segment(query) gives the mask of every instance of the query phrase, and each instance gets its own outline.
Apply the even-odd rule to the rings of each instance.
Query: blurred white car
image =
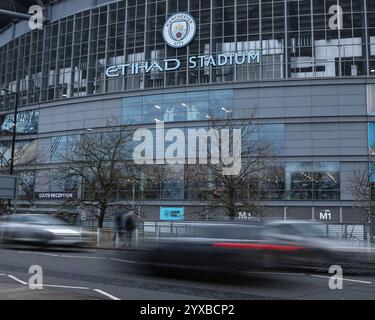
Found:
[[[38,245],[49,246],[77,246],[85,244],[89,239],[89,235],[78,228],[70,225],[63,220],[46,214],[14,214],[2,217],[0,220],[0,236],[3,243],[18,243]]]

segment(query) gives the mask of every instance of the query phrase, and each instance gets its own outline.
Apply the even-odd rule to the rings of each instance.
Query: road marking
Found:
[[[23,280],[18,279],[18,278],[12,275],[8,275],[8,277],[24,285],[27,285],[28,283],[23,281]]]
[[[44,287],[61,288],[68,289],[87,290],[90,290],[90,288],[86,287],[71,286],[57,285],[47,285],[43,284],[43,288]],[[92,290],[112,300],[121,300],[121,299],[116,297],[113,295],[109,294],[109,293],[99,289],[94,289]],[[8,277],[23,285],[27,285],[28,283],[12,275],[8,275]],[[0,274],[0,276],[5,276],[5,274]]]
[[[100,257],[92,256],[94,257],[86,256],[82,256],[64,255],[54,254],[50,253],[36,252],[29,252],[19,251],[16,253],[25,254],[29,254],[42,255],[55,257],[68,258],[88,259],[96,259],[100,260],[107,259],[106,257]]]
[[[23,254],[30,254],[41,255],[50,256],[57,257],[60,255],[47,253],[37,252],[27,252],[19,251],[16,253]]]
[[[94,291],[103,295],[113,300],[122,300],[102,290],[98,289],[93,289]]]
[[[279,272],[253,272],[249,271],[251,272],[247,272],[245,273],[252,274],[263,274],[268,275],[266,274],[273,275],[291,275],[302,276],[306,276],[306,274],[302,273],[295,273]]]
[[[77,256],[65,255],[61,255],[58,257],[66,258],[70,258],[85,259],[91,259],[104,260],[108,258],[105,257],[97,257],[93,256],[95,257],[85,256]]]
[[[359,280],[344,278],[335,278],[336,280],[340,280],[344,281],[360,283],[367,284],[372,284],[372,282],[368,281]],[[310,276],[315,277],[322,278],[331,279],[331,276],[314,275],[312,275]]]
[[[137,264],[137,262],[128,260],[119,259],[113,258],[109,258],[110,260],[115,261],[129,263],[133,264]]]
[[[84,290],[88,290],[91,288],[85,287],[70,286],[58,285],[43,285],[43,287],[47,287],[62,288],[73,289]]]

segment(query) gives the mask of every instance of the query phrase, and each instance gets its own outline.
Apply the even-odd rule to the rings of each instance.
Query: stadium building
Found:
[[[267,216],[291,219],[312,219],[339,222],[363,221],[364,217],[358,213],[352,187],[353,172],[368,168],[375,140],[375,1],[365,0],[128,0],[119,1],[97,0],[62,0],[58,1],[43,1],[45,20],[42,29],[33,29],[28,20],[0,15],[0,87],[18,93],[19,101],[16,150],[23,155],[15,159],[17,171],[30,186],[25,190],[19,190],[18,207],[22,210],[51,211],[68,210],[63,206],[67,198],[80,197],[78,182],[59,176],[60,155],[70,152],[72,137],[104,129],[108,120],[114,118],[140,127],[153,128],[156,121],[164,121],[166,127],[175,128],[205,127],[209,113],[225,118],[229,112],[234,119],[245,119],[254,115],[263,128],[256,138],[272,140],[282,165],[282,177],[268,183],[266,192],[259,192],[266,202]],[[202,203],[199,193],[190,191],[184,179],[184,165],[165,167],[163,182],[146,190],[136,185],[133,190],[145,216],[152,219],[159,219],[163,208],[184,209],[185,219],[193,218],[193,213]],[[15,95],[8,91],[0,91],[1,154],[9,159]],[[14,1],[14,11],[26,14],[33,1]],[[131,195],[119,191],[116,196],[120,200]],[[0,9],[12,10],[8,1]]]

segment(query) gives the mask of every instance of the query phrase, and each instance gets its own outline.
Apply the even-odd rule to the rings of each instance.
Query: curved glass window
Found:
[[[340,167],[339,162],[291,162],[286,164],[286,184],[287,200],[340,200]]]
[[[216,83],[309,78],[375,76],[375,4],[368,0],[337,0],[261,1],[257,0],[239,1],[203,1],[197,0],[175,1],[169,0],[151,1],[139,0],[135,2],[122,0],[71,15],[60,20],[46,24],[42,30],[35,30],[22,35],[0,47],[0,88],[8,88],[19,92],[21,105],[25,105],[60,99],[90,95],[148,89]],[[188,12],[196,21],[197,31],[193,41],[186,47],[175,49],[166,44],[162,36],[162,28],[167,18],[178,12]],[[196,110],[181,112],[182,107],[166,105],[167,116],[176,119],[185,117],[194,119]],[[0,91],[0,109],[10,109],[14,104],[14,96]],[[73,1],[67,1],[66,6],[74,6]]]
[[[35,110],[29,111],[19,112],[17,116],[17,128],[16,130],[17,134],[34,134],[38,132],[39,115],[39,111]],[[3,122],[1,126],[1,131],[5,132],[9,132],[9,133],[13,131],[13,127],[14,115],[12,114],[7,114],[5,117]]]

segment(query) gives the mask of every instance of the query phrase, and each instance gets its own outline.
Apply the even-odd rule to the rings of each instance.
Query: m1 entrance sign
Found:
[[[15,199],[16,197],[17,176],[2,175],[0,175],[0,199]]]

